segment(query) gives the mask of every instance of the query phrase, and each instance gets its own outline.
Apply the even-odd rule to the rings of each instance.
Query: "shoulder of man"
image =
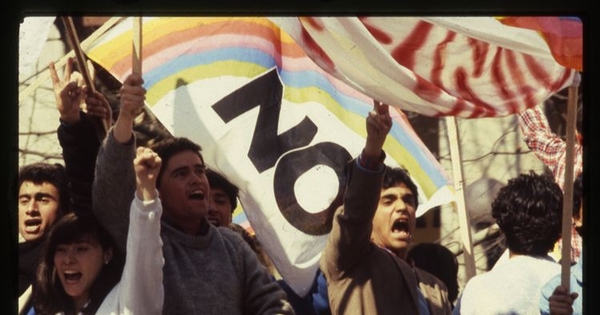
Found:
[[[228,227],[222,226],[218,227],[215,227],[215,230],[218,235],[226,242],[230,243],[235,246],[239,246],[239,243],[247,243],[239,232],[235,231]]]

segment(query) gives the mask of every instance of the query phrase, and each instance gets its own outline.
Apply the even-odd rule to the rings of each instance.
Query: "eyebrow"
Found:
[[[218,198],[229,199],[229,196],[225,193],[221,191],[215,191],[213,192],[211,191],[214,197]]]
[[[385,194],[381,196],[381,198],[390,199],[396,198],[396,195],[391,193],[387,193],[389,194]]]
[[[48,198],[55,200],[57,199],[52,195],[48,193],[38,192],[39,193],[35,193],[33,197],[34,199],[39,200],[45,197]],[[30,194],[20,194],[19,197],[19,199],[26,197],[30,198],[31,197]]]
[[[400,196],[398,194],[394,193],[387,193],[381,196],[381,199],[400,199],[404,200],[406,198],[411,198],[414,202],[414,195],[411,191],[407,193]]]
[[[73,245],[77,246],[78,245],[84,245],[95,246],[99,245],[99,241],[90,239],[90,236],[83,236],[83,237],[76,239],[73,240],[69,242],[61,242],[56,245],[58,246],[62,246],[60,245],[66,246]]]
[[[176,168],[170,173],[173,174],[180,171],[187,170],[188,168],[188,166],[183,166]],[[206,169],[205,165],[203,164],[195,164],[194,166],[194,170],[196,168]]]
[[[418,205],[418,200],[416,200],[415,196],[412,192],[410,193],[406,194],[402,197],[404,201],[406,198],[410,198],[410,200],[407,200],[413,205],[411,206],[417,207]]]

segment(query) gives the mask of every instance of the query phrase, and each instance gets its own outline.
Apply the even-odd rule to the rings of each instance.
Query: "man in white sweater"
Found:
[[[524,174],[510,180],[506,186],[501,189],[492,204],[492,214],[502,232],[509,251],[509,258],[505,261],[497,263],[494,269],[469,279],[454,310],[454,314],[474,315],[518,314],[523,315],[540,314],[539,305],[542,286],[560,272],[560,266],[548,254],[560,236],[563,198],[562,191],[552,178],[532,173]]]

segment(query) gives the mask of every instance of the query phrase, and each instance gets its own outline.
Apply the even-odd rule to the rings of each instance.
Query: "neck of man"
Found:
[[[394,251],[394,250],[377,243],[373,242],[374,243],[383,249],[387,251],[393,255],[405,261],[407,260],[407,250],[405,249],[401,249],[397,251]]]
[[[195,224],[187,224],[184,226],[180,224],[172,218],[166,215],[162,215],[162,219],[170,225],[183,232],[189,235],[197,236],[202,235],[206,235],[208,231],[210,223],[204,218],[200,219],[201,220],[193,223]]]

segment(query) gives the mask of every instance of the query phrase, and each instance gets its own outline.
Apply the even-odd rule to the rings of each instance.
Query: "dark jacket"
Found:
[[[78,123],[71,125],[66,125],[62,122],[57,131],[58,138],[62,151],[68,183],[68,188],[70,196],[70,204],[69,206],[71,211],[85,211],[92,214],[92,188],[94,177],[96,159],[100,146],[100,141],[98,138],[95,127],[90,118],[86,113],[80,112],[81,119]]]

